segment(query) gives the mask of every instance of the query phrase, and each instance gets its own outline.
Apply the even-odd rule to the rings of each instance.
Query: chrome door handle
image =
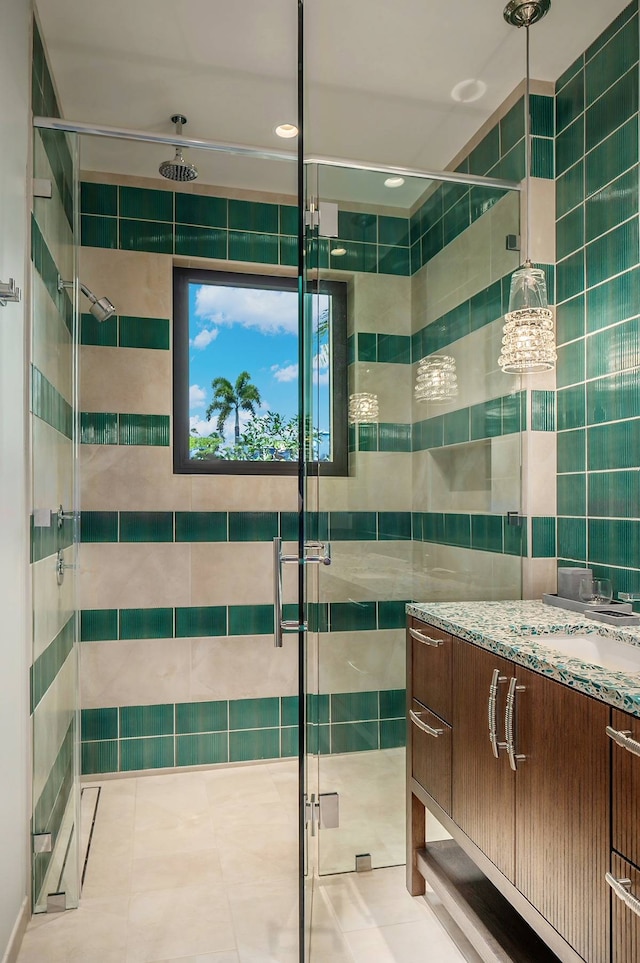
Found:
[[[298,562],[297,556],[282,556],[282,541],[281,537],[274,537],[273,542],[273,565],[274,587],[274,644],[277,649],[283,646],[283,632],[293,632],[307,629],[306,623],[300,623],[294,620],[283,620],[282,581],[282,562]]]
[[[494,669],[489,690],[488,709],[489,738],[493,754],[495,758],[499,758],[499,752],[500,748],[506,748],[506,743],[498,743],[497,728],[497,717],[496,719],[498,685],[507,681],[506,677],[500,675],[498,669]]]
[[[505,746],[509,761],[510,766],[513,771],[517,771],[517,763],[525,760],[526,756],[522,754],[517,754],[515,744],[514,719],[516,692],[525,690],[525,686],[519,686],[515,677],[512,677],[509,682],[509,686],[506,699],[505,718],[505,736],[506,742]]]
[[[330,543],[316,542],[306,542],[304,547],[305,549],[304,563],[315,563],[327,565],[331,565],[331,548]],[[316,554],[307,554],[308,550],[316,551]]]
[[[610,726],[606,726],[606,733],[618,746],[628,751],[634,755],[640,756],[640,742],[630,737],[632,734],[630,730],[617,730]]]
[[[605,880],[617,897],[636,915],[640,916],[640,900],[630,893],[632,882],[629,878],[618,879],[608,872],[605,875]]]
[[[409,633],[412,638],[424,644],[434,647],[440,646],[444,644],[444,640],[440,639],[435,639],[422,633],[418,630],[412,627],[409,628]]]
[[[411,720],[418,728],[435,738],[437,738],[444,734],[445,729],[437,729],[430,726],[421,719],[419,714],[414,711],[415,710],[409,709],[409,715]]]

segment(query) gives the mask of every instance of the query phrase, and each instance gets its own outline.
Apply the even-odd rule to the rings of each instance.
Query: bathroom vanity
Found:
[[[408,746],[407,751],[407,886],[413,895],[425,892],[425,878],[456,917],[485,959],[507,959],[482,915],[497,919],[503,905],[513,917],[503,927],[512,936],[520,925],[531,955],[520,959],[597,963],[632,963],[640,958],[640,671],[619,670],[615,654],[606,653],[599,667],[553,649],[553,638],[593,636],[622,644],[620,664],[640,646],[639,629],[613,630],[574,613],[532,602],[477,603],[438,603],[408,606],[407,655]],[[426,842],[425,808],[452,837],[449,841]],[[496,895],[489,904],[482,904],[488,889]]]

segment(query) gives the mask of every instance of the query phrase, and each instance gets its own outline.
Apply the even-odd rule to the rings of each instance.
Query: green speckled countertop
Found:
[[[569,657],[551,649],[548,640],[544,646],[536,642],[536,636],[551,633],[568,635],[589,633],[640,646],[640,626],[618,627],[590,619],[577,612],[531,600],[497,602],[440,602],[407,604],[407,613],[523,666],[585,693],[606,703],[640,717],[640,673],[610,670]]]

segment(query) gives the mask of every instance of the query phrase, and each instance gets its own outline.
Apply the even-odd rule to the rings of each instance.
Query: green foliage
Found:
[[[251,376],[246,370],[239,374],[234,385],[227,379],[223,377],[217,377],[212,382],[213,398],[206,411],[206,420],[211,420],[212,415],[218,411],[217,430],[219,434],[223,435],[225,423],[231,414],[235,413],[235,441],[238,445],[240,436],[239,417],[240,410],[250,412],[255,418],[256,408],[262,404],[258,388],[251,381]]]
[[[190,435],[189,442],[190,458],[198,460],[208,460],[214,458],[220,457],[219,450],[223,442],[223,438],[219,435],[215,433],[204,437],[197,435],[194,429]]]

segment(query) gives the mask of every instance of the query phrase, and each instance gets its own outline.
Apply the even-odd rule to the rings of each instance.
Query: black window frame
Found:
[[[299,286],[298,277],[225,271],[173,265],[173,474],[256,475],[281,476],[298,475],[299,461],[270,462],[216,459],[199,460],[189,458],[189,302],[188,293],[190,283],[212,283],[233,286],[298,292]],[[309,475],[348,476],[348,403],[347,390],[348,370],[347,347],[347,282],[314,279],[307,284],[307,295],[328,294],[332,299],[332,356],[330,369],[332,380],[332,461],[307,462],[306,470]]]

